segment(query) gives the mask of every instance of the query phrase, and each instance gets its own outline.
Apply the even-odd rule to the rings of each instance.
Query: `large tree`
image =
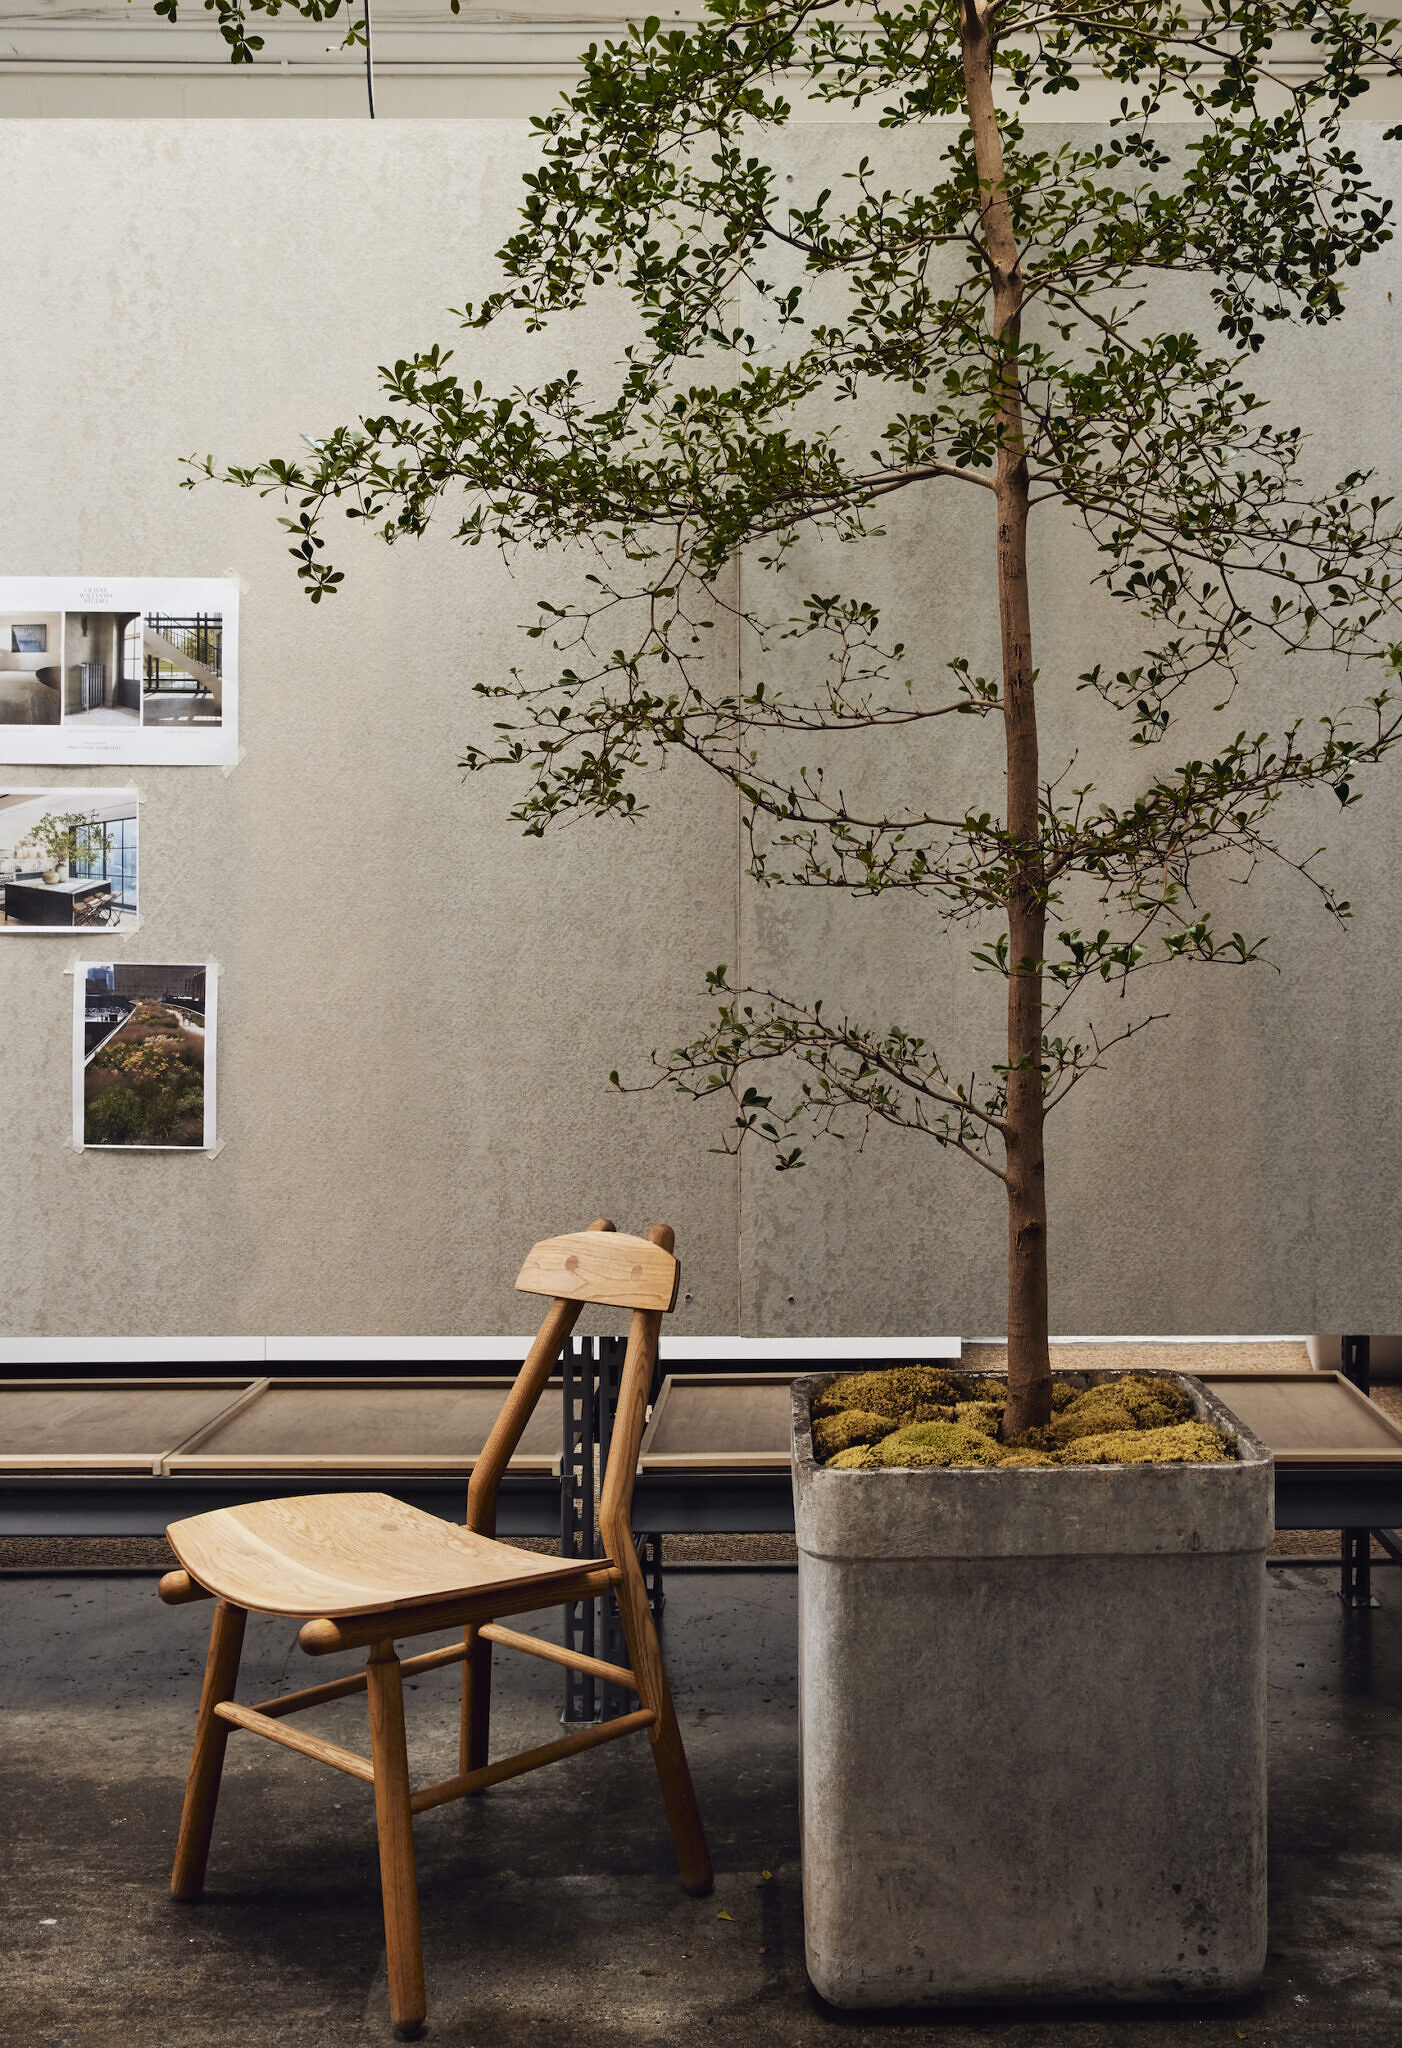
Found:
[[[1391,207],[1359,165],[1343,117],[1398,50],[1397,26],[1340,0],[913,0],[883,8],[864,0],[711,0],[700,26],[663,29],[654,18],[584,56],[580,85],[546,120],[500,290],[459,316],[468,331],[515,319],[534,331],[606,291],[627,295],[632,336],[606,393],[572,371],[498,397],[459,377],[437,345],[383,370],[386,409],[310,442],[310,454],[220,472],[244,486],[290,494],[294,554],[313,602],[338,588],[322,528],[337,509],[397,542],[448,506],[462,542],[586,547],[590,577],[539,606],[534,664],[476,685],[498,708],[497,738],[465,761],[525,776],[513,813],[532,834],[576,813],[638,815],[650,759],[680,748],[739,792],[753,873],[766,883],[919,896],[973,938],[975,963],[1006,980],[1006,1040],[967,1078],[922,1024],[883,1026],[785,989],[741,989],[718,969],[719,1016],[663,1066],[690,1093],[733,1092],[732,1141],[767,1139],[791,1168],[803,1129],[874,1117],[924,1133],[980,1163],[1006,1187],[1010,1436],[1049,1419],[1045,1117],[1145,1014],[1111,1026],[1071,1008],[1172,960],[1249,962],[1261,942],[1219,930],[1192,877],[1204,858],[1240,875],[1268,856],[1296,867],[1338,917],[1348,910],[1273,830],[1286,791],[1323,784],[1352,804],[1357,776],[1402,737],[1392,693],[1345,674],[1367,657],[1394,668],[1402,532],[1364,469],[1324,488],[1307,475],[1301,429],[1272,421],[1241,375],[1274,322],[1334,322],[1350,270],[1389,239]],[[893,493],[948,498],[995,570],[1001,656],[991,672],[897,642],[868,595],[790,590],[805,530],[851,545],[875,536]],[[1032,521],[1081,526],[1096,552],[1088,579],[1142,620],[1136,659],[1097,663],[1092,606],[1081,662],[1039,674]],[[1138,766],[1133,797],[1117,802],[1046,771],[1039,751],[1038,697],[1066,724],[1119,713]],[[790,194],[777,135],[802,100],[879,112],[880,127],[823,130],[851,158],[815,189]],[[844,742],[870,786],[873,734],[908,778],[918,733],[982,720],[997,752],[932,746],[924,790],[847,797]],[[1310,708],[1261,733],[1231,716],[1238,681],[1287,690],[1285,664],[1320,656]],[[1086,78],[1109,83],[1118,112],[1096,131],[1036,127]],[[881,131],[924,125],[917,178],[889,183]],[[1211,749],[1168,765],[1166,741],[1185,707],[1220,727]],[[235,58],[250,46],[243,0],[216,0]],[[732,619],[744,664],[716,655],[712,625]],[[1199,279],[1195,316],[1168,275]]]

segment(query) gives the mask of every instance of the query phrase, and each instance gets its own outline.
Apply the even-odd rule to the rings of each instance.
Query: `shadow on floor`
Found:
[[[679,1890],[645,1744],[619,1743],[423,1817],[416,1826],[432,2040],[450,2048],[679,2048],[941,2043],[941,2048],[1188,2048],[1399,2048],[1402,2024],[1402,1575],[1381,1575],[1381,1609],[1346,1616],[1324,1571],[1272,1574],[1272,1942],[1265,1988],[1230,2008],[1009,2011],[874,2015],[837,2013],[814,1997],[804,1976],[797,1812],[795,1582],[791,1573],[692,1574],[672,1580],[664,1641],[719,1878],[713,1899],[689,1900]],[[7,1576],[3,1770],[5,1815],[3,2048],[334,2048],[389,2041],[371,1796],[368,1788],[244,1736],[233,1739],[205,1901],[176,1908],[165,1893],[209,1609],[162,1609],[145,1577]],[[552,1738],[561,1701],[557,1671],[498,1653],[497,1736],[502,1749]],[[433,1672],[408,1692],[415,1778],[447,1775],[456,1743],[455,1677]],[[254,1699],[309,1681],[291,1625],[254,1618],[240,1693]],[[352,1699],[305,1716],[305,1726],[363,1749],[362,1704]]]

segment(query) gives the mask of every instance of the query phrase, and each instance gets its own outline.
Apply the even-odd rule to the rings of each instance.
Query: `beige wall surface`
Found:
[[[218,1158],[76,1154],[69,1146],[72,940],[32,941],[0,958],[0,1334],[505,1333],[533,1320],[510,1286],[526,1243],[606,1211],[624,1228],[672,1220],[685,1267],[678,1332],[988,1334],[1001,1329],[1004,1226],[993,1181],[926,1142],[888,1132],[823,1153],[796,1175],[712,1155],[720,1118],[658,1092],[619,1098],[606,1078],[695,1033],[708,1012],[703,972],[715,963],[972,1047],[997,1020],[998,991],[917,905],[754,890],[740,879],[734,806],[721,788],[677,763],[646,781],[652,811],[638,827],[583,824],[536,843],[507,821],[508,780],[461,777],[456,761],[493,715],[470,687],[532,657],[518,627],[578,572],[456,548],[444,531],[393,550],[340,534],[344,594],[314,609],[299,594],[272,503],[224,488],[181,491],[179,457],[195,450],[238,462],[280,452],[376,403],[373,367],[437,338],[457,345],[457,368],[502,389],[567,362],[602,380],[620,346],[608,309],[530,344],[509,333],[459,337],[443,308],[484,294],[532,151],[524,123],[427,121],[0,122],[8,296],[0,337],[0,561],[6,574],[239,575],[241,763],[234,769],[9,770],[9,785],[135,783],[142,792],[142,931],[109,947],[129,961],[215,959],[221,966]],[[1331,877],[1358,912],[1346,934],[1283,872],[1222,895],[1226,925],[1274,933],[1281,972],[1177,972],[1160,990],[1173,1014],[1085,1084],[1052,1128],[1053,1327],[1084,1333],[1398,1328],[1402,827],[1397,769],[1383,769],[1356,810],[1305,798],[1286,834],[1299,851],[1328,840]],[[1359,276],[1351,315],[1337,332],[1273,338],[1249,381],[1316,425],[1324,473],[1373,459],[1395,483],[1401,265],[1392,250]],[[935,496],[892,514],[888,543],[840,572],[892,608],[893,630],[937,659],[990,657],[988,538]],[[1121,792],[1136,769],[1073,687],[1087,663],[1132,652],[1132,621],[1090,602],[1085,544],[1049,525],[1036,558],[1048,755]],[[988,808],[999,805],[995,735],[960,721],[959,754],[890,753],[861,767],[873,780],[984,781]],[[1253,677],[1238,724],[1358,697],[1356,677]],[[787,139],[796,181],[831,178],[831,126]],[[1207,740],[1188,724],[1174,758]]]
[[[343,47],[347,10],[317,22],[291,12],[252,17],[264,46],[254,65],[233,65],[211,12],[182,6],[174,23],[157,17],[151,0],[4,0],[0,46],[0,118],[48,117],[356,119],[369,116],[364,50]],[[521,118],[547,112],[579,76],[579,57],[589,44],[620,36],[641,13],[624,0],[511,0],[495,7],[473,0],[454,14],[447,0],[373,0],[373,96],[379,118]],[[1073,62],[1078,81],[1075,114],[1081,120],[1109,118],[1118,106],[1122,88]],[[1371,91],[1353,107],[1354,117],[1393,122],[1402,116],[1402,82],[1374,74]],[[1277,75],[1299,77],[1317,57],[1305,34],[1280,36],[1272,55]],[[652,10],[667,26],[696,20],[704,11],[699,0],[661,0]],[[800,119],[851,118],[850,111],[796,99]],[[1066,118],[1069,103],[1061,96],[1042,99],[1039,110],[1049,119]],[[867,103],[858,118],[874,125],[882,113],[879,97]]]

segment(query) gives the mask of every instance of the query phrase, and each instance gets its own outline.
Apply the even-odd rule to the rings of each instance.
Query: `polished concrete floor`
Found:
[[[669,1585],[665,1646],[719,1875],[714,1898],[690,1901],[678,1889],[645,1744],[626,1741],[420,1818],[417,1829],[432,2040],[454,2048],[697,2048],[701,2045],[995,2048],[1398,2048],[1402,2041],[1402,1570],[1376,1572],[1379,1608],[1346,1615],[1326,1571],[1272,1573],[1272,1946],[1265,1988],[1246,2002],[1219,2008],[842,2015],[822,2005],[805,1985],[796,1811],[795,1578],[781,1571],[678,1571]],[[162,1609],[148,1576],[5,1574],[0,1856],[0,2043],[15,2048],[343,2048],[389,2041],[370,1789],[248,1736],[233,1736],[206,1900],[176,1908],[165,1893],[209,1608]],[[498,1735],[503,1748],[550,1739],[557,1732],[558,1672],[498,1652]],[[436,1672],[409,1693],[415,1776],[446,1775],[455,1742],[454,1676]],[[252,1700],[327,1675],[302,1656],[286,1623],[252,1622],[241,1695]],[[302,1724],[363,1748],[362,1704],[352,1699],[304,1716]]]

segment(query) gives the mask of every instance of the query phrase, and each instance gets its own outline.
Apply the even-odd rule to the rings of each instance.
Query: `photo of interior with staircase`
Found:
[[[30,609],[20,612],[0,612],[0,725],[58,725],[61,714],[62,615]]]
[[[144,726],[185,726],[218,727],[222,720],[223,621],[219,613],[199,613],[177,616],[147,611],[140,622],[142,685],[141,715]]]
[[[62,622],[63,721],[64,725],[218,727],[222,721],[223,618],[215,612],[176,616],[160,612],[106,611],[66,612]]]

